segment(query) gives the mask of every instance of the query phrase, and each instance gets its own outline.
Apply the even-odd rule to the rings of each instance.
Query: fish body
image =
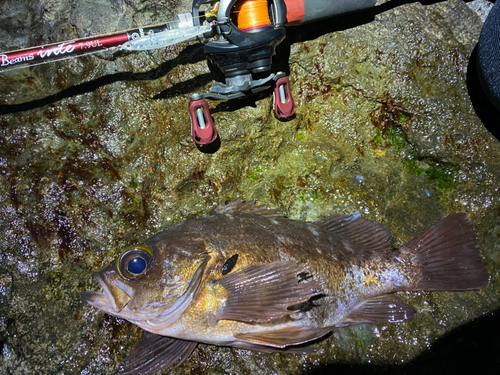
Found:
[[[180,363],[188,357],[198,342],[264,351],[308,352],[302,344],[323,337],[337,327],[365,323],[400,322],[414,318],[414,310],[391,293],[404,290],[478,290],[488,285],[488,276],[479,256],[474,229],[465,214],[454,214],[444,219],[397,250],[391,249],[392,235],[384,225],[355,215],[336,215],[314,222],[303,222],[289,219],[264,206],[238,201],[220,206],[208,215],[186,220],[152,236],[142,244],[128,248],[106,268],[95,275],[105,293],[86,292],[83,300],[109,314],[126,319],[144,329],[144,333],[123,364],[122,374],[145,374]]]

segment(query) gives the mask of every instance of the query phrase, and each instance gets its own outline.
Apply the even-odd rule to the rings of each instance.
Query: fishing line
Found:
[[[247,31],[269,26],[272,26],[271,21],[269,15],[268,5],[267,0],[243,0],[236,5],[235,9],[237,16],[237,25],[239,29],[243,31]]]

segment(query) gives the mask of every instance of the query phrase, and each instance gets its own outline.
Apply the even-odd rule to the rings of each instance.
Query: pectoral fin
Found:
[[[134,346],[129,354],[123,361],[119,373],[121,375],[130,375],[134,374],[141,375],[146,375],[172,366],[176,367],[183,363],[190,355],[196,347],[197,342],[181,340],[159,335],[153,334],[143,330],[142,336]]]
[[[415,310],[393,295],[381,295],[365,301],[356,307],[355,310],[345,317],[340,323],[336,324],[337,327],[367,323],[383,323],[392,322],[390,323],[400,322],[413,319],[415,314]]]
[[[261,265],[245,267],[220,279],[216,282],[227,290],[227,299],[217,315],[217,320],[233,320],[245,322],[262,322],[292,314],[298,311],[288,307],[308,301],[311,297],[320,294],[321,282],[317,280],[312,280],[311,274],[307,274],[307,265],[293,262],[275,262]]]
[[[250,344],[270,347],[283,349],[289,346],[302,344],[322,337],[329,333],[332,329],[331,327],[322,328],[294,326],[275,330],[251,333],[240,333],[233,335],[237,339]]]

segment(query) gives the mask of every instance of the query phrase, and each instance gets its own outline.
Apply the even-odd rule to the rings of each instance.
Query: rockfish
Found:
[[[487,286],[489,278],[479,254],[474,228],[465,213],[453,214],[437,223],[397,250],[391,248],[392,238],[387,226],[355,215],[338,214],[315,222],[303,222],[289,219],[266,206],[255,206],[253,201],[244,203],[239,199],[232,203],[220,206],[205,216],[186,220],[152,236],[141,244],[128,247],[107,267],[94,275],[104,293],[87,291],[83,296],[84,301],[108,314],[125,319],[142,328],[144,332],[122,364],[121,374],[146,374],[180,364],[191,355],[198,342],[268,352],[276,351],[302,353],[308,350],[303,344],[323,337],[337,327],[366,323],[402,322],[414,318],[415,311],[391,293],[399,291],[453,291],[478,290]]]

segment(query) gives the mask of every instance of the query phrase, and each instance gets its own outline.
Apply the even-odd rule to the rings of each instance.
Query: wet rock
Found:
[[[272,100],[267,94],[231,103],[209,103],[221,138],[221,148],[213,154],[200,153],[191,141],[187,103],[192,92],[206,92],[218,74],[207,63],[199,44],[181,45],[150,52],[86,57],[0,73],[0,314],[0,372],[7,374],[113,374],[139,335],[137,327],[83,305],[79,299],[84,290],[99,288],[92,275],[127,247],[178,221],[208,212],[216,203],[239,196],[276,206],[294,218],[310,221],[336,212],[357,213],[385,223],[392,231],[396,247],[449,213],[466,212],[477,228],[481,251],[492,278],[490,286],[481,292],[455,293],[399,293],[418,312],[416,320],[405,324],[349,327],[336,330],[330,338],[318,344],[318,353],[306,356],[260,353],[201,345],[181,367],[168,373],[219,374],[249,373],[280,374],[318,373],[322,370],[360,368],[367,372],[416,367],[427,348],[439,347],[440,339],[471,320],[498,310],[500,145],[477,119],[467,94],[466,77],[468,61],[481,29],[481,18],[462,1],[425,2],[400,5],[381,1],[375,10],[315,25],[290,28],[273,62],[289,73],[297,109],[296,119],[283,123],[272,117]],[[1,6],[0,28],[9,38],[0,39],[0,51],[163,22],[192,7],[188,1],[103,1],[87,3],[76,1],[4,1]]]
[[[468,3],[468,6],[472,9],[478,14],[481,19],[482,22],[486,22],[485,21],[493,5],[494,4],[486,0],[475,0]]]

